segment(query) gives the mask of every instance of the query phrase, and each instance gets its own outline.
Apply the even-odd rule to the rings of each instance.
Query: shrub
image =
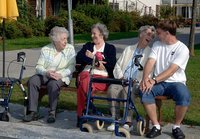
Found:
[[[50,16],[46,18],[45,23],[45,35],[48,35],[50,31],[53,27],[58,26],[67,27],[67,25],[66,20],[58,16]]]
[[[92,19],[92,18],[87,16],[83,13],[75,11],[74,10],[72,14],[73,16],[73,21],[74,33],[79,33],[77,34],[83,33],[87,33],[91,32],[91,26],[96,23],[100,21],[97,19]]]
[[[23,34],[21,30],[20,29],[19,30],[15,21],[9,21],[7,20],[5,24],[5,28],[6,32],[5,31],[6,38],[10,39],[14,39],[19,37],[23,37]]]
[[[18,29],[21,30],[21,31],[23,35],[23,37],[28,38],[32,37],[33,36],[32,29],[24,24],[20,23],[21,22],[16,22],[17,24]]]
[[[30,31],[32,32],[32,36],[44,36],[45,32],[44,21],[40,19],[39,19],[34,15],[34,11],[35,12],[33,7],[32,7],[27,3],[22,3],[20,2],[18,3],[19,7],[19,14],[20,16],[17,21],[18,22],[27,28],[27,29],[24,30]],[[24,32],[25,37],[29,36],[30,34],[29,35],[25,33]]]
[[[154,26],[158,23],[158,19],[152,15],[143,15],[145,16],[141,16],[137,21],[136,24],[137,28],[138,28],[145,25],[154,25]]]
[[[34,21],[36,22],[32,22],[32,27],[34,36],[45,36],[45,22],[46,21],[42,20],[37,19],[37,20]]]
[[[111,21],[113,13],[114,13],[112,9],[107,5],[100,5],[86,4],[88,5],[84,4],[82,5],[78,5],[75,10],[79,12],[83,13],[88,16],[92,18],[97,18],[105,24],[107,24]]]
[[[137,18],[139,17],[139,13],[138,15],[137,12],[130,12],[118,11],[113,14],[111,22],[109,22],[108,27],[111,32],[127,32],[133,30],[137,29],[136,28],[136,23],[135,23]]]

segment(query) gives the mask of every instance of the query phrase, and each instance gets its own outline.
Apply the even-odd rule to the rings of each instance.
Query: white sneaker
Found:
[[[123,128],[130,132],[132,129],[133,131],[133,125],[129,126],[131,125],[125,124],[124,123]]]
[[[115,124],[114,123],[110,123],[112,124],[108,126],[107,129],[109,131],[114,131],[115,129]]]

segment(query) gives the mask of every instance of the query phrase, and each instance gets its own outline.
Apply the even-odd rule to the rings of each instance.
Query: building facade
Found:
[[[181,16],[186,19],[191,19],[192,17],[192,6],[193,0],[162,0],[162,4],[164,5],[168,4],[172,6],[173,7],[175,7],[176,12],[176,16]],[[197,9],[196,11],[197,19],[200,19],[200,0],[197,0]]]
[[[57,15],[59,11],[60,7],[60,0],[28,0],[29,5],[34,9],[36,17],[43,19],[44,19],[48,16],[53,15]]]
[[[117,10],[130,11],[136,11],[140,12],[141,15],[150,14],[156,16],[159,11],[158,12],[158,8],[161,3],[161,1],[159,0],[109,0],[109,5],[113,7],[113,9]]]

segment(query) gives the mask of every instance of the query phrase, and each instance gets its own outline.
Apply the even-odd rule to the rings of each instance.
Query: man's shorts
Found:
[[[189,106],[190,102],[190,97],[191,99],[190,93],[188,89],[185,84],[178,82],[161,82],[153,86],[151,91],[147,92],[142,92],[140,89],[140,94],[142,103],[150,104],[155,103],[155,97],[158,96],[168,96],[174,100],[176,104],[176,105],[185,106]]]

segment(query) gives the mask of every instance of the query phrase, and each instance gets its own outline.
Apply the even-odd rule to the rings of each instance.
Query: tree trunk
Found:
[[[195,56],[194,51],[194,47],[195,33],[196,18],[197,1],[198,0],[193,0],[192,11],[192,23],[191,24],[190,31],[189,46],[190,54],[191,56]]]

